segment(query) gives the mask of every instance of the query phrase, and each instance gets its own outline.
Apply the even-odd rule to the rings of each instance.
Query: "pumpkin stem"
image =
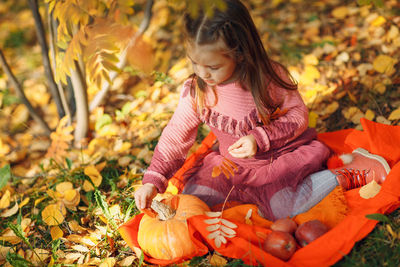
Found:
[[[165,221],[170,219],[174,217],[176,213],[176,211],[174,210],[169,206],[164,203],[161,202],[156,200],[153,200],[151,206],[152,209],[157,213],[160,220]]]

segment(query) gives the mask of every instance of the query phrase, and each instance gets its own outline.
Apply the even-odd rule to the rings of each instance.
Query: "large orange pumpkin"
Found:
[[[143,251],[152,257],[157,259],[170,260],[177,258],[189,256],[195,253],[196,248],[190,237],[186,221],[187,218],[196,215],[201,215],[210,210],[206,204],[196,196],[181,194],[165,200],[164,199],[163,203],[153,200],[151,207],[158,215],[154,217],[146,213],[141,219],[138,232],[138,242]]]

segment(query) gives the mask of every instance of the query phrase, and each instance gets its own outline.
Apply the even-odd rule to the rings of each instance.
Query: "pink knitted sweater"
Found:
[[[197,134],[197,129],[200,123],[206,123],[214,133],[218,132],[219,150],[220,154],[234,161],[238,164],[255,165],[258,161],[265,162],[267,158],[284,151],[286,144],[300,136],[308,127],[308,111],[298,91],[286,90],[277,86],[270,86],[271,94],[277,103],[281,103],[280,110],[287,112],[267,125],[262,125],[251,92],[246,91],[236,82],[217,86],[216,91],[218,100],[215,106],[197,112],[195,100],[190,93],[191,80],[187,80],[183,85],[178,106],[173,116],[161,135],[151,163],[144,176],[143,183],[153,183],[157,188],[159,193],[164,193],[168,184],[168,180],[183,164],[187,154],[194,142]],[[258,152],[254,158],[244,160],[232,158],[227,151],[228,147],[241,137],[250,134],[254,135],[258,148]],[[212,105],[215,101],[214,93],[209,89],[206,93],[206,103]],[[259,181],[247,181],[254,186],[258,186]]]

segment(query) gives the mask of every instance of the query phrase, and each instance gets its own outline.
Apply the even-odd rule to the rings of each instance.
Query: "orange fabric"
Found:
[[[344,194],[342,187],[338,186],[327,196],[323,200],[308,211],[304,213],[298,215],[293,218],[295,222],[299,225],[307,221],[318,219],[326,225],[331,229],[341,222],[346,216],[348,211],[348,206]]]
[[[205,156],[213,145],[215,140],[216,140],[216,137],[211,131],[205,138],[202,142],[200,147],[192,154],[187,158],[184,164],[175,174],[169,181],[174,185],[175,185],[180,193],[183,189],[185,181],[184,180],[184,175],[188,170],[192,168],[199,159]]]
[[[318,138],[325,143],[336,153],[347,153],[358,147],[364,148],[385,158],[392,168],[378,195],[370,199],[362,199],[358,193],[358,189],[351,190],[343,193],[348,207],[347,215],[343,218],[343,206],[335,209],[343,219],[339,222],[325,234],[305,247],[299,248],[288,262],[282,261],[261,250],[263,241],[270,230],[266,228],[268,221],[257,217],[257,213],[253,211],[250,225],[243,219],[251,205],[242,205],[230,208],[225,210],[223,216],[231,221],[236,220],[236,236],[229,239],[227,243],[217,248],[212,240],[207,239],[209,232],[205,229],[209,226],[203,221],[208,217],[204,215],[192,217],[188,219],[189,230],[192,234],[193,240],[199,249],[197,254],[204,255],[208,247],[217,251],[224,256],[243,259],[246,264],[270,266],[331,266],[351,251],[356,242],[360,240],[370,233],[378,222],[367,219],[365,215],[376,213],[389,213],[400,207],[400,148],[400,126],[389,126],[362,119],[363,131],[349,129],[333,132],[319,134]],[[130,247],[134,246],[139,247],[135,242],[136,234],[141,217],[138,215],[120,228],[121,235]],[[184,187],[182,177],[202,155],[198,153],[189,158],[184,167],[174,178],[174,184],[181,183],[180,188]],[[211,147],[215,139],[214,135],[206,137],[202,145],[204,153]],[[297,216],[299,217],[310,216],[326,205],[327,199],[305,214]],[[341,199],[341,192],[335,190],[329,195],[336,200]],[[168,263],[151,260],[146,256],[145,260],[151,263],[165,265],[175,263],[171,261]],[[183,260],[178,258],[176,262]],[[267,224],[260,227],[262,223]]]

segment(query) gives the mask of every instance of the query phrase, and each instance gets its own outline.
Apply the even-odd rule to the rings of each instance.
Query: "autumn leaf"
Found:
[[[85,166],[84,173],[85,175],[89,176],[90,180],[92,181],[93,185],[97,187],[100,186],[100,185],[102,181],[102,177],[100,173],[96,168],[97,167],[91,166],[87,166],[86,168]]]
[[[56,240],[62,237],[63,237],[63,231],[61,229],[57,224],[56,226],[52,226],[50,229],[50,235],[51,233],[52,240]]]
[[[399,120],[400,118],[400,107],[398,107],[398,108],[392,111],[389,116],[388,119],[392,121],[397,120]]]
[[[2,196],[0,200],[0,209],[3,209],[8,208],[11,202],[10,198],[11,196],[11,194],[9,190],[6,190],[4,194]]]
[[[389,75],[393,74],[395,70],[394,67],[394,66],[397,62],[398,61],[389,56],[385,55],[380,55],[374,59],[373,63],[373,67],[377,72],[382,73]]]
[[[66,211],[63,205],[59,204],[51,204],[46,207],[43,210],[41,214],[43,220],[47,225],[51,226],[55,226],[61,224],[64,220],[66,213]]]

